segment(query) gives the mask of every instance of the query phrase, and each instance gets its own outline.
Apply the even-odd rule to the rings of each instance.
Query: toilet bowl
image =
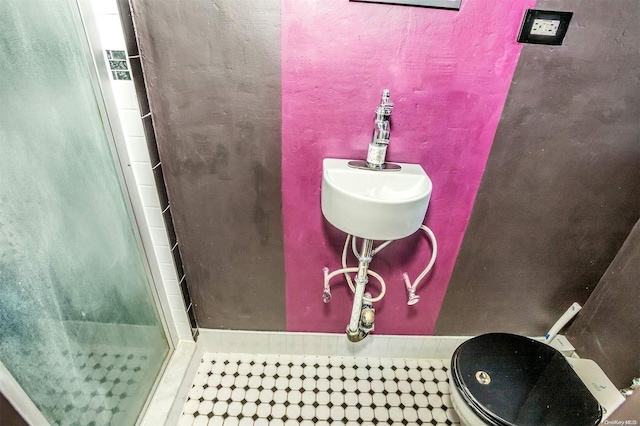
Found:
[[[492,333],[475,337],[462,343],[453,354],[449,373],[452,403],[463,425],[490,425],[494,426],[513,425],[561,425],[574,426],[599,424],[603,417],[603,410],[598,401],[576,373],[573,367],[560,352],[546,344],[526,337],[503,333]]]

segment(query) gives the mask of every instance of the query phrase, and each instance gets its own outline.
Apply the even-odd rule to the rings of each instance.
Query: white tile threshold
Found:
[[[140,423],[141,426],[157,426],[167,424],[173,424],[168,422],[171,417],[170,413],[174,406],[179,401],[183,402],[181,390],[185,383],[191,381],[192,374],[189,374],[189,367],[196,356],[197,349],[196,342],[180,341],[171,357],[159,383]],[[201,355],[198,353],[197,358]]]

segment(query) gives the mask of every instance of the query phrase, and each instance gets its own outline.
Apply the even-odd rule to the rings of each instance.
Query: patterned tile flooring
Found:
[[[33,365],[33,371],[46,373],[45,377],[34,378],[28,382],[38,384],[29,388],[33,400],[39,402],[41,411],[46,414],[52,425],[89,425],[93,426],[108,425],[121,425],[131,423],[137,416],[137,412],[133,412],[128,401],[140,392],[138,386],[142,376],[149,374],[149,359],[154,356],[146,349],[126,348],[126,353],[121,347],[92,346],[90,350],[65,351],[52,355],[51,351],[34,351],[27,354],[22,354],[25,365]]]
[[[440,360],[385,358],[365,358],[330,356],[307,356],[206,353],[203,357],[186,402],[179,422],[179,426],[248,425],[327,425],[331,424],[364,425],[459,425],[459,419],[451,406],[446,361]]]

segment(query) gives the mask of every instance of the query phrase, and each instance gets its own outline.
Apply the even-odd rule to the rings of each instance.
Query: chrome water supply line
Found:
[[[330,273],[327,267],[323,267],[324,277],[323,303],[328,303],[331,299],[330,284],[330,280],[334,277],[340,274],[357,273],[355,280],[356,284],[354,288],[351,284],[351,290],[355,293],[349,325],[347,327],[346,331],[348,339],[353,342],[357,342],[362,340],[374,329],[375,311],[371,302],[380,300],[384,293],[372,300],[370,293],[364,293],[365,287],[368,282],[367,275],[371,275],[381,283],[382,288],[386,287],[384,281],[380,275],[368,269],[371,257],[372,240],[364,240],[358,267],[348,267],[342,268]],[[348,239],[345,245],[345,251],[348,244]]]
[[[355,279],[355,295],[349,324],[346,329],[347,336],[351,342],[361,341],[368,333],[360,327],[361,313],[365,287],[368,281],[367,271],[372,258],[371,254],[373,246],[373,240],[368,239],[364,239],[362,243],[362,247],[359,259],[358,269]]]
[[[633,394],[636,390],[640,388],[640,377],[635,377],[637,378],[633,378],[632,383],[628,388],[625,388],[620,390],[621,394],[626,398],[627,398]]]

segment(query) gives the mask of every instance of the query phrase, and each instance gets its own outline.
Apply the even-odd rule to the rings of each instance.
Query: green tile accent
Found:
[[[105,50],[108,59],[109,67],[112,72],[112,76],[114,80],[131,80],[131,76],[129,72],[128,64],[126,58],[126,52],[122,50]]]
[[[111,71],[116,74],[116,78],[114,79],[121,80],[131,80],[131,76],[129,72],[130,71]]]
[[[109,65],[111,70],[128,70],[128,68],[126,60],[109,60]]]
[[[112,58],[109,59],[127,60],[126,59],[126,55],[125,51],[119,50],[113,50],[109,52],[111,52]]]

